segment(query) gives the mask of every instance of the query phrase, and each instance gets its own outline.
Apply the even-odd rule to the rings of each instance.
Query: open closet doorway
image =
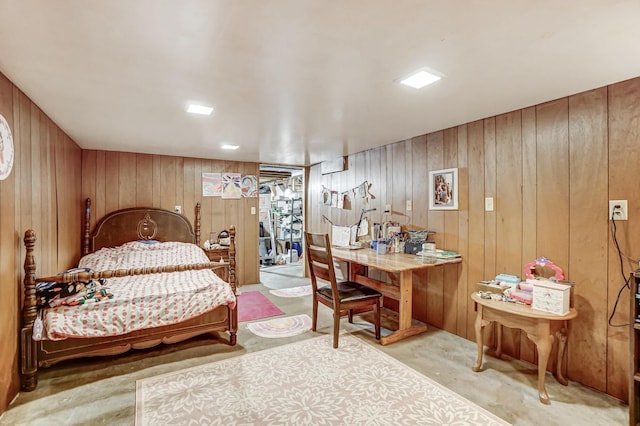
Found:
[[[304,169],[293,167],[261,164],[259,179],[259,238],[260,274],[261,282],[283,288],[288,287],[291,282],[287,277],[304,277],[303,243],[305,194]]]

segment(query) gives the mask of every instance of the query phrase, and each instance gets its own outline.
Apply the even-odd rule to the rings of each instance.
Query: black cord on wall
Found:
[[[613,327],[625,327],[631,325],[631,323],[617,325],[612,323],[612,320],[614,316],[623,290],[627,288],[631,290],[630,281],[630,277],[625,277],[624,270],[623,255],[617,240],[617,230],[614,217],[613,212],[610,221],[611,225],[612,237],[613,240],[618,253],[620,264],[620,271],[624,285],[620,289],[617,295],[614,307],[608,321],[609,325]]]

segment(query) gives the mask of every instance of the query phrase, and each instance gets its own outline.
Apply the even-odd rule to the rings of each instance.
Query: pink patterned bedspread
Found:
[[[106,285],[114,298],[76,306],[61,306],[44,309],[43,321],[45,337],[50,340],[59,340],[71,337],[99,337],[121,335],[137,330],[173,324],[187,320],[212,310],[221,305],[228,305],[235,309],[236,298],[230,285],[222,280],[210,269],[191,271],[132,276],[108,279]],[[95,271],[184,264],[205,263],[209,261],[204,251],[194,244],[175,242],[149,244],[135,241],[115,248],[104,248],[81,259],[78,266],[91,268]]]

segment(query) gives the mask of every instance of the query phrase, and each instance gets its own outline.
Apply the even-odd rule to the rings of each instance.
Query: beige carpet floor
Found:
[[[331,310],[320,306],[318,331],[280,339],[269,339],[254,335],[241,322],[238,333],[238,345],[231,347],[217,336],[204,336],[174,345],[164,345],[118,356],[68,361],[40,371],[38,388],[34,392],[21,393],[0,419],[0,425],[134,425],[136,381],[280,346],[321,336],[330,336],[332,331]],[[538,400],[536,367],[530,364],[505,357],[496,360],[487,349],[482,372],[474,373],[471,369],[476,360],[476,346],[474,342],[432,327],[422,334],[387,346],[379,346],[373,338],[370,325],[357,318],[354,325],[342,320],[342,327],[393,358],[516,426],[628,425],[628,406],[613,398],[572,381],[566,386],[560,385],[549,372],[546,379],[551,405],[543,405]],[[261,284],[243,286],[242,291],[259,290],[288,315],[311,314],[310,297],[284,298],[273,295],[268,290],[309,284],[309,280],[293,275],[290,267],[286,272],[275,269],[270,273],[261,273]]]

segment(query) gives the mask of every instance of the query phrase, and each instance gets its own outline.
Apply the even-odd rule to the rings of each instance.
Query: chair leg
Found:
[[[348,311],[348,319],[349,323],[353,323],[353,311],[354,310],[350,309]]]
[[[333,348],[338,348],[339,331],[340,325],[340,320],[341,318],[339,310],[338,311],[334,310],[334,320],[333,341]]]
[[[313,298],[313,303],[312,326],[312,331],[316,332],[317,328],[317,324],[318,306],[318,301],[316,295],[314,295]]]
[[[381,336],[381,312],[380,299],[378,299],[376,304],[374,308],[375,312],[374,314],[375,318],[375,336],[376,340],[380,340]]]

